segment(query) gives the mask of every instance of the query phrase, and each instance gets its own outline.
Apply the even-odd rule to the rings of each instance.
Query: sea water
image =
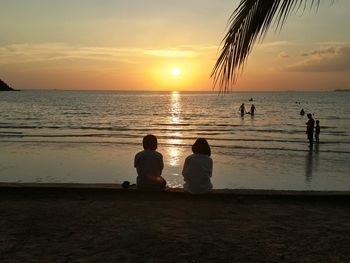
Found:
[[[191,146],[198,137],[205,137],[211,146],[214,168],[212,180],[215,188],[285,189],[292,190],[350,190],[350,92],[285,92],[235,93],[220,95],[214,92],[183,92],[97,91],[22,91],[0,93],[0,182],[75,183],[120,183],[125,180],[135,182],[136,172],[133,163],[134,154],[142,150],[142,138],[147,134],[155,134],[158,138],[159,144],[158,151],[163,154],[165,166],[163,173],[170,187],[179,187],[184,183],[181,173],[184,160],[191,152]],[[320,143],[309,149],[305,132],[307,117],[299,114],[302,108],[321,123]],[[257,113],[253,116],[247,114],[242,117],[239,112],[239,107],[243,102],[249,112],[251,104],[255,105]]]

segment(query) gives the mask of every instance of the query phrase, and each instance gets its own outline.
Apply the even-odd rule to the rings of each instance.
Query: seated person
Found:
[[[143,146],[144,150],[140,152],[135,155],[134,163],[134,167],[136,168],[138,176],[137,177],[137,189],[154,190],[163,190],[166,186],[166,181],[161,175],[164,167],[163,158],[162,154],[156,151],[157,147],[157,138],[153,135],[148,135],[143,138]]]
[[[210,157],[211,151],[210,147],[206,139],[202,138],[198,138],[192,147],[193,154],[187,157],[185,161],[182,173],[185,182],[184,186],[184,190],[190,193],[195,194],[202,194],[207,193],[211,191],[213,187],[210,179],[212,176],[213,162]]]

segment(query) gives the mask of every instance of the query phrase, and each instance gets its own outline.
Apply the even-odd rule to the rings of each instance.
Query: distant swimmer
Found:
[[[241,114],[241,116],[244,116],[245,112],[246,114],[246,110],[243,102],[242,104],[239,109],[239,110]]]
[[[256,108],[254,104],[252,104],[250,110],[250,114],[253,115],[255,114]]]
[[[303,108],[302,108],[300,112],[300,115],[303,116],[305,115],[305,112]]]
[[[253,98],[250,98],[249,100],[250,102],[253,101]]]
[[[320,124],[319,126],[320,121],[318,120],[316,120],[315,135],[316,144],[317,143],[319,143],[320,127]]]

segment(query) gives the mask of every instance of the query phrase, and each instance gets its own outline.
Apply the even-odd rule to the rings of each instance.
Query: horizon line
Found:
[[[112,92],[110,91],[121,92],[170,92],[168,93],[176,92],[180,93],[182,92],[186,92],[186,93],[190,92],[197,93],[201,92],[212,93],[226,94],[235,93],[262,93],[266,92],[267,93],[288,93],[307,92],[311,93],[316,92],[314,93],[321,92],[334,92],[338,90],[350,90],[350,89],[346,89],[312,90],[230,90],[232,91],[223,92],[219,90],[162,90],[140,89],[75,89],[65,88],[61,89],[57,88],[51,89],[30,88],[28,89],[20,89],[18,90],[25,91],[88,91],[94,92],[103,91],[107,91]]]

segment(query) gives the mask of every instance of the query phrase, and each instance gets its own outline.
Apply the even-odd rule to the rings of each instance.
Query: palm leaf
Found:
[[[231,90],[237,79],[239,73],[241,72],[252,49],[257,40],[262,41],[269,29],[272,23],[274,23],[277,31],[281,29],[286,20],[291,13],[301,9],[305,10],[308,6],[311,8],[318,7],[321,0],[242,0],[229,19],[229,28],[227,33],[222,41],[222,48],[211,75],[214,83],[214,87],[219,86],[221,92],[227,92]],[[333,3],[335,0],[328,0]]]

